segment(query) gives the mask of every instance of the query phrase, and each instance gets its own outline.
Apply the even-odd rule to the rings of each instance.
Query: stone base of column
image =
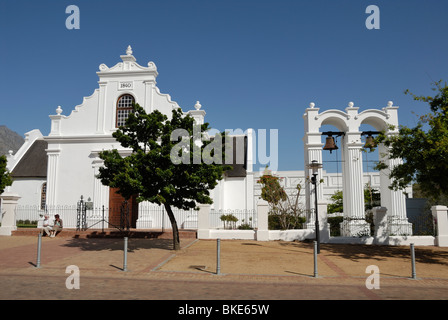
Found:
[[[412,223],[409,223],[406,218],[388,217],[387,221],[388,225],[388,231],[387,231],[389,236],[411,236],[413,232],[412,231]]]
[[[308,222],[304,224],[305,229],[310,229],[314,230],[315,228],[315,222]]]
[[[17,230],[17,227],[13,226],[7,227],[9,226],[4,226],[0,227],[0,235],[9,236],[13,235],[12,234],[12,231]]]
[[[269,241],[269,231],[267,230],[257,230],[256,233],[256,240],[259,241]]]
[[[346,237],[357,237],[370,236],[370,224],[368,223],[363,219],[359,219],[355,220],[351,219],[348,219],[343,221],[340,225],[341,236]]]

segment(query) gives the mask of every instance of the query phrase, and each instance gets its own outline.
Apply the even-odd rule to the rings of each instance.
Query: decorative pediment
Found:
[[[126,51],[126,55],[121,55],[122,62],[117,63],[115,66],[109,68],[106,64],[101,64],[97,73],[100,77],[109,75],[117,75],[121,73],[147,73],[152,75],[156,77],[158,74],[156,65],[153,61],[148,62],[147,67],[142,66],[137,63],[135,58],[132,54],[132,49],[129,45]]]

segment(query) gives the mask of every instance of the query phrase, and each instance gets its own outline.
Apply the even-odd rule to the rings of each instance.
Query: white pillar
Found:
[[[375,240],[375,244],[387,244],[388,236],[387,215],[387,208],[383,207],[375,207],[371,210],[373,211],[373,215],[375,228],[375,232],[374,236]]]
[[[57,193],[57,183],[58,163],[60,152],[60,150],[47,150],[48,159],[47,176],[47,189],[46,202],[48,206],[52,206],[56,205]]]
[[[436,244],[439,246],[444,247],[448,247],[448,208],[445,206],[432,206],[431,209],[434,220],[435,218],[436,232],[437,232],[436,239]]]
[[[197,238],[200,239],[210,239],[210,213],[211,205],[207,204],[199,204],[198,221],[198,225]]]
[[[2,218],[0,230],[0,235],[6,235],[10,236],[12,231],[16,230],[17,228],[16,226],[15,211],[18,201],[21,197],[17,194],[6,191],[0,197],[2,201],[2,208],[1,206],[3,212],[1,212]]]
[[[344,159],[344,168],[343,177],[344,181],[343,188],[343,192],[344,220],[341,224],[341,235],[349,237],[354,236],[370,236],[370,226],[365,220],[364,190],[363,181],[362,146],[360,133],[356,132],[357,133],[345,133],[343,149]]]
[[[394,167],[402,163],[402,160],[398,159],[390,159],[387,157],[388,149],[384,145],[380,145],[379,152],[382,156],[381,161],[384,161],[388,168],[381,171],[380,177],[381,199],[381,206],[388,208],[388,231],[389,235],[398,235],[403,236],[408,235],[412,235],[412,224],[408,222],[406,210],[406,198],[402,190],[392,190],[388,187],[392,184],[392,180],[389,178],[390,170]]]
[[[313,229],[315,228],[315,197],[316,187],[310,181],[312,174],[312,169],[308,169],[307,167],[311,162],[315,160],[319,163],[322,163],[322,148],[323,144],[321,143],[319,144],[307,145],[306,156],[305,158],[308,163],[305,163],[305,171],[306,175],[309,179],[305,186],[306,208],[307,219],[306,224],[306,228]],[[325,205],[325,213],[326,211],[326,202],[323,198],[323,185],[320,181],[323,177],[323,170],[321,167],[317,172],[316,182],[317,186],[317,198],[318,206]],[[320,140],[320,134],[319,137]]]
[[[314,207],[314,195],[313,186],[310,182],[311,174],[311,170],[306,167],[314,160],[315,160],[322,164],[322,150],[323,144],[321,140],[321,133],[319,132],[320,124],[315,123],[317,118],[318,118],[319,108],[316,108],[314,103],[312,101],[309,106],[305,111],[303,116],[305,133],[303,140],[304,144],[304,169],[305,175],[308,180],[305,184],[306,217],[306,228],[315,229],[315,219],[312,210]],[[322,177],[322,169],[319,169],[317,178],[319,181]],[[318,195],[322,196],[322,186],[318,185]],[[320,199],[318,198],[318,204]]]
[[[153,100],[154,94],[154,88],[156,84],[155,80],[151,80],[146,80],[144,81],[145,87],[145,103],[144,108],[147,113],[150,113],[154,111],[154,104]]]
[[[93,161],[92,166],[94,170],[94,179],[93,198],[94,208],[100,208],[104,205],[107,209],[109,205],[109,187],[104,185],[101,183],[101,179],[97,178],[97,176],[99,173],[99,168],[103,166],[103,160],[98,158]]]
[[[100,134],[104,134],[105,132],[106,110],[105,106],[107,105],[107,86],[108,82],[104,81],[100,81],[99,84],[99,96],[98,101],[97,118],[97,122],[96,133]]]
[[[257,223],[256,240],[259,241],[269,241],[268,221],[268,217],[269,207],[268,202],[260,198],[257,204]]]

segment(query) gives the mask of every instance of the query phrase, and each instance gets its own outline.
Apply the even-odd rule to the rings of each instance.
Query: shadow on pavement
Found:
[[[62,246],[69,247],[76,247],[86,251],[104,251],[123,250],[124,246],[124,239],[101,239],[97,238],[79,239],[74,238],[69,240]],[[146,249],[152,249],[173,250],[173,241],[169,239],[134,239],[130,238],[132,239],[128,239],[128,252],[133,252],[137,250]]]

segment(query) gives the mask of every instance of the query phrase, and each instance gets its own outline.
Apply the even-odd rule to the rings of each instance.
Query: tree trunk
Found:
[[[170,220],[172,228],[173,236],[173,249],[176,250],[180,250],[180,244],[179,233],[177,223],[173,213],[169,204],[165,203],[164,206],[166,210]]]

